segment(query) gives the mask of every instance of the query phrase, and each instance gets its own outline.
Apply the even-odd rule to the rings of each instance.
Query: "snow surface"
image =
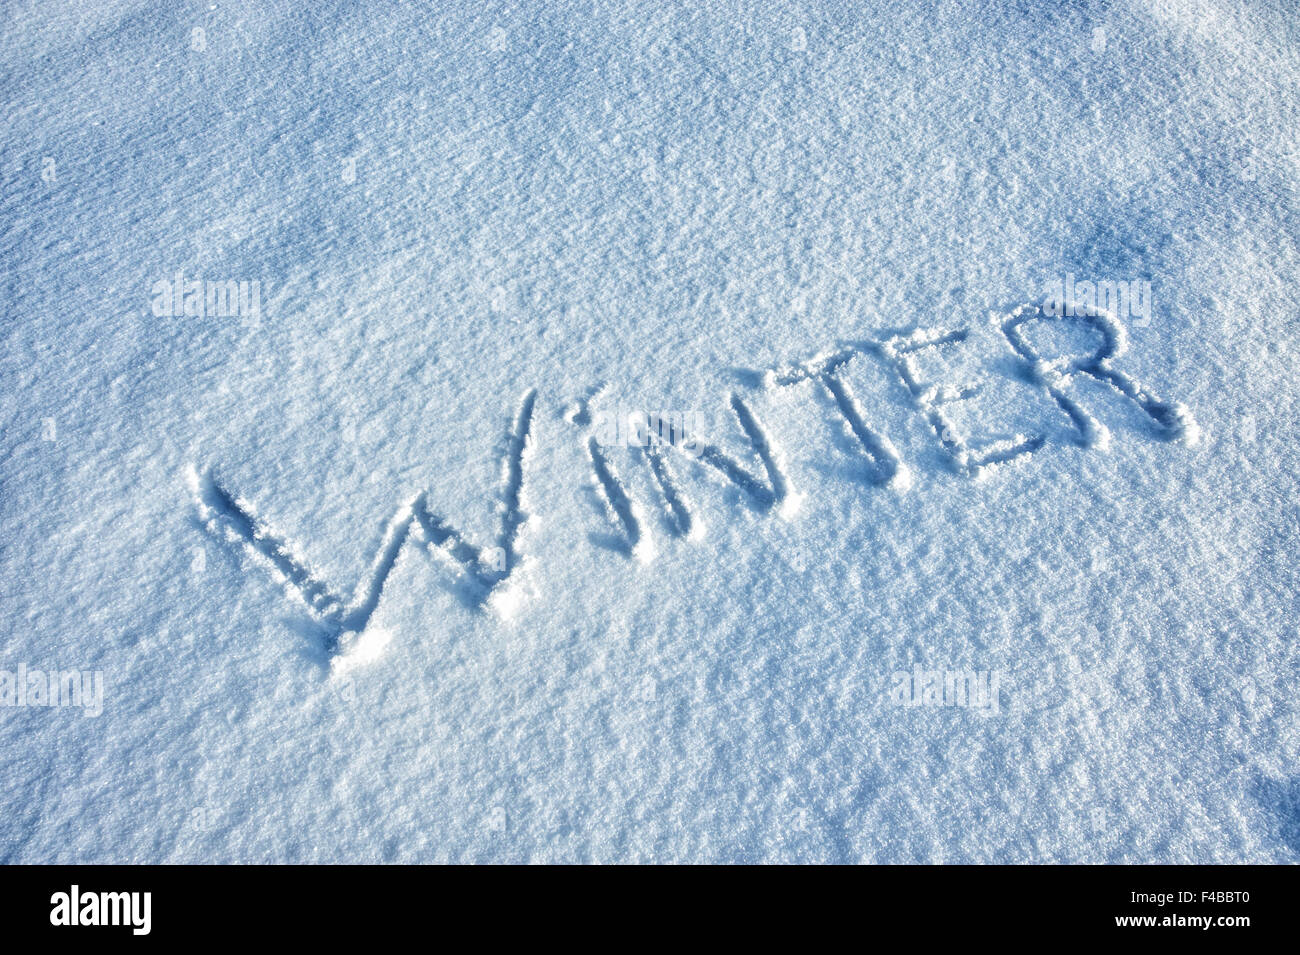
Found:
[[[229,2],[10,2],[1,18],[3,327],[0,462],[1,669],[103,670],[104,709],[0,707],[0,859],[11,862],[382,861],[970,861],[1295,862],[1300,851],[1297,678],[1297,317],[1300,19],[1291,0],[1027,3]],[[1033,367],[1011,347],[1005,325],[1064,275],[1152,282],[1154,311],[1108,365],[1146,402],[1180,403],[1193,429],[1169,428],[1107,381],[1049,359]],[[175,274],[261,282],[260,317],[155,317],[152,288]],[[708,424],[701,446],[640,451],[595,441],[594,416],[619,408],[698,412]],[[914,668],[1002,673],[998,712],[893,702],[894,673]],[[1028,322],[1044,356],[1093,354],[1112,318]],[[984,441],[1001,441],[1009,461],[979,468]],[[1089,413],[1075,422],[1050,386]]]

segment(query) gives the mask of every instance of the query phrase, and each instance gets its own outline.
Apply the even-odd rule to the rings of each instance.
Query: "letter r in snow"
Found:
[[[1109,442],[1109,432],[1103,424],[1066,392],[1076,375],[1086,375],[1112,387],[1135,404],[1151,419],[1164,436],[1195,444],[1199,430],[1188,409],[1180,403],[1163,401],[1137,381],[1112,367],[1111,360],[1123,354],[1127,346],[1127,337],[1115,314],[1095,306],[1074,309],[1074,315],[1058,316],[1032,305],[1022,305],[1002,323],[1002,331],[1013,349],[1029,366],[1035,378],[1048,392],[1079,431],[1081,445],[1105,448]],[[1085,355],[1064,355],[1049,359],[1041,355],[1026,335],[1026,326],[1036,322],[1074,321],[1095,329],[1102,337],[1101,345],[1092,353]]]

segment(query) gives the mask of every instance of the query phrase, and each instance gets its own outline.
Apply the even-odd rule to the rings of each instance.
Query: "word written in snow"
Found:
[[[505,616],[515,611],[522,592],[516,572],[526,563],[519,544],[528,519],[522,505],[536,391],[526,392],[506,444],[498,509],[500,527],[495,546],[477,547],[430,508],[425,491],[417,494],[390,519],[369,572],[349,599],[319,579],[283,536],[257,515],[254,505],[230,492],[211,472],[191,471],[190,480],[201,520],[211,534],[236,545],[280,580],[322,625],[328,654],[345,655],[365,642],[359,639],[376,612],[386,581],[405,545],[412,541],[452,571],[465,604],[475,607],[488,603]],[[892,441],[873,425],[843,378],[844,366],[857,354],[874,354],[892,367],[959,473],[977,477],[989,468],[1032,454],[1046,443],[1042,434],[978,443],[960,433],[947,414],[947,406],[979,394],[978,385],[935,384],[923,378],[916,357],[925,350],[955,346],[967,340],[968,329],[950,331],[921,330],[843,349],[764,376],[769,389],[811,380],[826,393],[847,432],[855,438],[873,483],[901,490],[910,485],[910,473]],[[999,327],[1011,347],[1077,431],[1079,444],[1091,447],[1105,446],[1110,433],[1075,395],[1074,382],[1082,376],[1104,384],[1140,408],[1163,436],[1194,442],[1199,432],[1184,406],[1164,401],[1111,364],[1128,347],[1124,331],[1113,314],[1093,306],[1077,307],[1072,315],[1056,315],[1034,306],[1022,306],[1008,315]],[[803,500],[790,481],[779,449],[741,395],[732,394],[728,403],[753,457],[749,467],[692,434],[689,440],[664,439],[629,442],[633,459],[646,462],[659,496],[658,509],[672,536],[698,537],[702,530],[669,455],[676,449],[739,490],[756,510],[792,515]],[[588,433],[586,451],[594,482],[621,551],[645,561],[655,554],[646,508],[617,472],[597,434]],[[1101,334],[1101,344],[1089,354],[1045,357],[1032,344],[1026,330],[1032,322],[1076,322]],[[597,419],[588,406],[599,391],[582,401],[567,420],[590,432]]]
[[[892,367],[959,473],[977,478],[989,469],[1032,454],[1046,443],[1045,435],[1015,435],[1010,438],[977,443],[962,433],[951,419],[947,407],[979,396],[983,386],[973,383],[949,384],[926,381],[919,368],[918,355],[927,350],[959,345],[968,339],[969,329],[923,330],[839,349],[800,364],[767,372],[767,387],[783,387],[810,380],[824,391],[845,429],[856,440],[870,483],[902,490],[911,485],[911,473],[889,437],[868,423],[867,415],[842,376],[845,366],[858,354],[875,354]],[[1164,401],[1110,364],[1127,348],[1127,337],[1114,315],[1093,305],[1078,304],[1057,313],[1026,305],[1013,311],[1000,326],[1007,341],[1078,431],[1078,442],[1088,447],[1106,447],[1109,431],[1071,395],[1071,383],[1080,375],[1100,381],[1135,403],[1166,437],[1195,442],[1198,430],[1186,407]],[[780,455],[744,402],[732,395],[732,406],[766,473],[766,482],[757,478],[715,448],[706,445],[699,458],[746,493],[761,510],[780,504],[785,514],[797,507],[801,497],[793,492],[780,462]],[[588,448],[595,484],[605,504],[608,519],[621,538],[620,550],[643,561],[654,556],[654,544],[646,529],[648,508],[638,501],[592,437]],[[661,447],[644,448],[641,456],[652,473],[669,534],[698,536],[698,524]],[[1046,359],[1033,347],[1025,331],[1031,321],[1075,323],[1100,333],[1102,343],[1091,354]],[[580,425],[593,419],[585,408],[569,419]]]

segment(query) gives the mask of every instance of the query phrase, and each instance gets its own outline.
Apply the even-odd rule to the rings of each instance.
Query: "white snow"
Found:
[[[454,861],[1295,862],[1299,853],[1297,324],[1300,24],[1289,2],[631,4],[622,0],[463,4],[11,2],[0,32],[6,124],[0,228],[4,283],[0,460],[0,860],[13,862]],[[592,416],[622,407],[706,421],[700,445],[613,446],[597,440]],[[1152,283],[1149,322],[1082,300],[1077,317],[1044,315],[1046,291],[1064,278]],[[155,315],[155,288],[186,281],[259,283],[258,314]],[[996,674],[997,708],[897,703],[897,673]],[[104,708],[17,704],[2,675],[102,671]]]

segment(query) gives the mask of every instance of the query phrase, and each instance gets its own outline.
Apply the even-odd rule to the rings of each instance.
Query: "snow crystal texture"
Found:
[[[11,862],[1294,862],[1300,859],[1298,319],[1300,16],[1291,0],[1117,0],[1113,2],[374,2],[12,0],[0,25],[0,90],[7,116],[0,165],[0,364],[0,860]],[[47,704],[32,673],[102,674],[102,707]],[[943,675],[976,674],[985,692],[962,699]],[[1100,301],[1093,284],[1128,282],[1128,302]],[[687,423],[643,446],[660,420]]]

